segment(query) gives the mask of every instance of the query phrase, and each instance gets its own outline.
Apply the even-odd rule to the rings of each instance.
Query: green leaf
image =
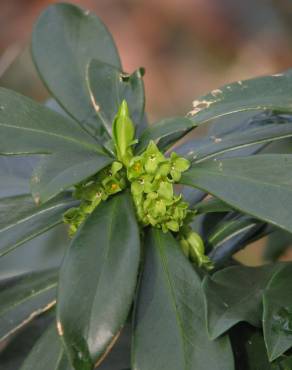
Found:
[[[30,99],[12,91],[0,87],[0,102],[1,107],[0,112],[0,154],[8,155],[39,154],[49,154],[59,151],[84,149],[100,154],[104,154],[103,150],[95,140],[81,129],[74,121],[70,120],[42,105],[37,103]]]
[[[223,135],[222,138],[213,136],[207,138],[203,146],[198,149],[194,149],[191,157],[195,164],[228,152],[245,148],[253,145],[266,143],[287,138],[292,137],[292,121],[287,123],[279,123],[262,125],[254,128],[252,127],[245,131],[232,133],[228,135]]]
[[[30,192],[29,185],[29,179],[31,175],[34,166],[36,162],[37,157],[23,157],[21,158],[13,156],[0,156],[0,176],[1,180],[0,187],[0,198],[12,196],[16,195],[27,194]]]
[[[55,305],[56,301],[57,272],[55,269],[45,271],[23,274],[0,281],[0,341],[2,341],[14,333],[32,320],[38,315],[48,310]]]
[[[216,119],[209,127],[207,135],[191,139],[179,145],[175,149],[175,151],[187,158],[191,158],[202,152],[208,155],[208,151],[206,151],[204,147],[208,147],[211,152],[217,151],[217,144],[226,142],[230,144],[230,138],[235,137],[241,137],[242,134],[246,135],[251,130],[258,128],[262,128],[273,123],[273,124],[288,123],[290,120],[285,115],[285,120],[282,116],[276,115],[269,111],[264,113],[256,114],[253,112],[241,112],[235,115],[221,117]],[[239,156],[247,156],[253,154],[261,149],[264,144],[254,144],[237,148],[231,151],[229,145],[226,146],[227,151],[221,154],[220,158],[224,157]]]
[[[87,71],[87,82],[90,95],[95,111],[97,117],[107,130],[110,133],[115,116],[123,100],[126,100],[129,107],[130,115],[135,125],[139,125],[144,117],[145,93],[144,94],[143,70],[139,69],[130,75],[123,72],[120,69],[108,64],[104,63],[99,60],[92,60]]]
[[[249,323],[257,327],[261,327],[262,313],[262,299],[263,291],[272,277],[281,267],[278,265],[269,265],[260,267],[235,266],[229,267],[214,273],[212,276],[206,276],[203,282],[203,288],[205,296],[206,311],[208,330],[210,336],[213,340],[218,337],[239,322],[244,321]]]
[[[164,119],[152,125],[142,132],[139,142],[136,147],[136,152],[140,153],[144,151],[148,145],[150,140],[154,141],[160,149],[164,149],[168,147],[171,143],[177,140],[183,136],[196,126],[191,120],[185,117],[173,117]]]
[[[24,362],[20,370],[33,370],[37,369],[46,370],[73,370],[68,361],[63,347],[61,341],[58,336],[55,324],[51,325],[37,342],[33,348],[29,355]]]
[[[232,211],[232,208],[228,205],[220,200],[215,198],[211,199],[204,200],[196,204],[192,207],[196,212],[197,214],[214,213],[219,213]]]
[[[269,359],[272,361],[277,358],[287,350],[292,347],[292,297],[290,293],[292,280],[292,263],[282,264],[282,268],[277,271],[266,288],[263,297],[264,308],[263,323],[264,335]]]
[[[290,356],[276,363],[277,364],[272,364],[272,369],[270,370],[290,370],[292,367],[292,357]]]
[[[6,341],[2,343],[2,349],[0,353],[0,360],[1,368],[8,370],[12,370],[19,369],[23,363],[25,359],[37,341],[47,328],[52,321],[52,318],[54,318],[54,310],[52,309],[38,316],[32,321],[18,332]]]
[[[277,367],[274,368],[272,364],[270,364],[267,356],[266,351],[263,335],[261,331],[257,329],[251,327],[245,324],[241,324],[236,326],[231,332],[231,339],[236,360],[237,370],[281,370]]]
[[[130,195],[126,193],[117,195],[99,205],[86,221],[77,234],[67,252],[61,269],[59,287],[59,295],[57,312],[58,326],[72,363],[76,368],[91,369],[93,363],[101,361],[116,339],[127,317],[131,306],[135,288],[140,254],[139,231]],[[80,297],[78,292],[82,292]]]
[[[282,74],[261,77],[249,80],[236,82],[215,90],[193,102],[193,108],[188,115],[193,122],[198,125],[216,118],[245,111],[272,110],[280,112],[292,112],[292,107],[290,98],[292,91],[292,70],[289,70]]]
[[[111,35],[100,19],[88,11],[71,4],[60,3],[49,6],[41,15],[34,28],[32,39],[32,52],[34,61],[38,70],[48,89],[65,110],[92,132],[96,134],[99,124],[96,118],[96,113],[90,99],[86,84],[86,70],[89,63],[94,58],[120,69],[120,62],[117,50]]]
[[[0,257],[12,251],[19,246],[63,222],[63,214],[67,209],[76,205],[76,201],[71,198],[68,193],[63,195],[52,201],[42,206],[37,206],[33,201],[31,195],[22,195],[0,199]]]
[[[292,155],[260,155],[244,158],[233,158],[215,161],[209,161],[199,164],[194,164],[187,172],[183,173],[180,182],[185,185],[192,186],[203,190],[222,200],[236,209],[277,226],[288,231],[292,231],[290,219],[292,207],[292,191],[291,187],[292,181]]]
[[[38,202],[44,203],[58,194],[85,179],[97,173],[112,162],[114,158],[103,155],[97,155],[96,153],[85,150],[74,150],[76,151],[64,152],[60,152],[52,155],[46,156],[43,159],[34,170],[31,180],[31,189],[34,199]]]
[[[225,220],[224,219],[215,226],[210,233],[207,238],[208,244],[214,248],[217,248],[224,243],[233,238],[237,235],[252,229],[256,225],[260,223],[253,218],[245,215],[239,215],[241,216],[230,217]]]
[[[203,295],[201,288],[201,282],[195,270],[183,254],[179,245],[170,233],[166,234],[157,229],[152,229],[147,236],[145,248],[145,260],[136,307],[135,321],[133,330],[132,367],[137,370],[174,370],[183,369],[194,370],[198,369],[202,370],[219,369],[225,370],[234,369],[232,351],[227,337],[223,337],[215,341],[210,341],[206,331]]]

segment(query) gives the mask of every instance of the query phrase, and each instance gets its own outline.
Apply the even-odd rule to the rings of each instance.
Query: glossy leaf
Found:
[[[287,350],[292,347],[292,297],[290,293],[291,289],[292,273],[292,263],[282,264],[282,268],[277,271],[271,280],[264,293],[263,299],[264,305],[263,325],[265,341],[269,358],[271,362],[277,358]]]
[[[83,150],[76,150],[71,152],[61,152],[45,157],[34,170],[31,180],[31,189],[34,199],[38,202],[43,203],[47,201],[63,191],[95,174],[108,165],[113,161],[113,158],[105,155],[98,155],[94,152]]]
[[[148,145],[149,141],[152,140],[157,144],[160,149],[165,148],[172,142],[179,139],[196,126],[191,120],[185,117],[173,117],[164,119],[150,126],[144,131],[142,133],[136,148],[136,152],[139,153],[144,151]]]
[[[191,120],[196,124],[201,124],[210,120],[216,118],[245,111],[272,110],[279,112],[291,113],[292,109],[290,97],[292,92],[291,84],[292,80],[292,71],[290,70],[282,74],[260,77],[244,81],[239,81],[225,86],[219,89],[214,90],[210,93],[198,99],[193,102],[193,108],[188,115]]]
[[[33,370],[37,369],[46,370],[73,370],[67,358],[63,347],[61,341],[58,336],[56,328],[55,323],[48,328],[47,330],[37,342],[33,348],[29,355],[24,362],[20,370]]]
[[[22,195],[0,199],[0,257],[8,253],[35,237],[63,222],[63,213],[69,208],[74,206],[77,202],[71,198],[69,194],[63,194],[63,195],[52,201],[42,206],[37,206],[30,195]]]
[[[213,248],[217,248],[224,243],[229,240],[240,234],[252,229],[256,225],[260,222],[251,217],[243,215],[240,216],[236,215],[235,217],[231,217],[225,220],[220,221],[216,226],[210,233],[207,238],[208,242]]]
[[[138,70],[130,75],[122,72],[119,68],[116,68],[111,65],[104,63],[99,60],[93,60],[89,65],[86,78],[89,91],[96,115],[102,125],[104,125],[108,132],[111,133],[112,124],[120,106],[123,100],[126,100],[129,108],[131,118],[136,126],[143,120],[144,114],[144,106],[145,102],[143,77],[143,70]]]
[[[287,118],[279,116],[278,121],[275,119],[271,124],[267,118],[267,121],[258,121],[251,121],[250,125],[244,125],[242,130],[234,129],[234,131],[226,132],[223,131],[220,136],[213,135],[211,131],[208,135],[201,138],[197,138],[185,143],[178,147],[177,151],[195,163],[199,163],[208,159],[215,157],[225,158],[227,155],[241,157],[251,155],[255,153],[262,148],[264,144],[291,137],[292,135],[292,125],[291,118]]]
[[[106,202],[101,203],[89,217],[74,239],[65,257],[60,274],[58,308],[57,313],[59,330],[68,352],[72,363],[76,368],[91,369],[92,363],[100,362],[116,340],[129,312],[131,306],[136,283],[140,255],[139,238],[139,231],[130,196],[126,193],[115,196]],[[79,292],[82,296],[81,302]]]
[[[145,260],[136,307],[136,312],[133,333],[132,354],[133,352],[132,367],[136,370],[175,370],[182,369],[197,370],[218,369],[226,370],[233,369],[233,357],[227,336],[214,341],[209,340],[206,330],[203,297],[200,278],[182,252],[180,247],[171,234],[165,234],[157,229],[152,229],[147,236],[145,248]]]
[[[197,153],[204,152],[208,155],[208,151],[206,152],[204,147],[208,146],[210,150],[217,150],[217,145],[212,144],[218,144],[233,136],[239,136],[243,133],[246,135],[251,129],[262,128],[271,123],[286,123],[290,120],[287,118],[284,119],[277,115],[274,116],[271,112],[256,114],[253,112],[241,112],[235,115],[227,116],[215,119],[210,126],[206,135],[200,137],[196,137],[186,141],[174,148],[174,150],[185,157],[190,158],[194,157]],[[222,158],[233,156],[247,156],[257,152],[266,144],[253,144],[239,148],[232,150],[227,146],[227,151],[220,155],[215,156]]]
[[[30,99],[12,91],[0,87],[0,100],[1,104],[0,115],[0,154],[8,155],[23,154],[48,154],[69,149],[74,150],[88,150],[100,154],[104,154],[101,148],[98,144],[91,136],[87,134],[74,122],[55,112],[44,106],[37,103]]]
[[[24,194],[28,194],[30,192],[29,185],[29,180],[34,167],[37,162],[36,156],[32,157],[23,157],[21,158],[13,156],[0,156],[0,176],[1,180],[0,185],[0,198],[7,197]]]
[[[2,343],[3,348],[0,353],[0,368],[7,370],[19,370],[25,359],[32,349],[38,340],[51,323],[54,316],[53,310],[50,310],[38,316],[32,321],[18,332],[10,338]]]
[[[193,208],[197,213],[197,214],[212,213],[218,213],[231,211],[232,209],[231,207],[220,200],[215,198],[211,198],[213,199],[208,199],[200,202],[196,204]]]
[[[238,252],[256,241],[261,239],[269,234],[269,227],[264,224],[256,224],[251,228],[238,234],[227,240],[221,245],[217,248],[215,248],[209,253],[209,257],[213,262],[217,268],[221,268],[222,266],[227,265],[233,260],[233,256]]]
[[[20,275],[0,281],[0,340],[3,340],[14,333],[32,320],[38,315],[46,311],[55,305],[56,301],[57,274],[56,270],[49,270],[45,271],[24,274]]]
[[[89,63],[93,58],[109,64],[120,69],[120,62],[117,50],[111,35],[100,19],[88,11],[71,4],[60,3],[51,5],[42,13],[35,26],[32,39],[32,52],[34,61],[41,76],[49,90],[56,99],[66,110],[70,114],[94,134],[99,125],[86,85],[86,70]]]
[[[232,151],[241,149],[256,144],[261,144],[292,137],[292,122],[287,123],[274,124],[258,127],[245,131],[224,136],[223,138],[211,136],[198,151],[194,150],[191,158],[193,159],[195,163],[199,163],[207,159]]]
[[[199,164],[194,164],[188,171],[183,174],[180,182],[185,185],[192,186],[203,190],[222,200],[236,209],[277,226],[288,231],[292,231],[290,216],[292,208],[292,191],[291,187],[292,181],[292,155],[267,155],[269,154],[243,158],[236,158],[213,161],[209,161]]]
[[[268,265],[260,267],[235,266],[229,267],[215,273],[214,275],[205,277],[203,284],[203,288],[205,295],[205,300],[207,316],[208,330],[211,338],[213,339],[218,337],[239,322],[244,321],[249,323],[257,327],[261,327],[262,313],[262,300],[263,292],[270,280],[279,269],[281,269],[281,265]]]

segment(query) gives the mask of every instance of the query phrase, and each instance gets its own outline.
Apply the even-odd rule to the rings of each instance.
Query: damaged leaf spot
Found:
[[[195,100],[193,103],[193,110],[189,112],[190,115],[194,115],[205,109],[209,108],[211,104],[215,103],[213,102],[215,101],[211,101],[203,100],[205,101]]]
[[[214,143],[218,143],[222,142],[222,138],[214,137],[216,136],[211,136],[211,140],[212,139]]]
[[[218,97],[219,96],[223,93],[222,90],[218,89],[216,89],[211,92],[211,93],[214,97]]]
[[[60,321],[57,321],[57,329],[59,336],[63,336],[64,335],[63,328]]]
[[[96,103],[94,95],[93,96],[92,92],[90,92],[90,98],[94,108],[94,109],[97,114],[100,110],[100,106]]]

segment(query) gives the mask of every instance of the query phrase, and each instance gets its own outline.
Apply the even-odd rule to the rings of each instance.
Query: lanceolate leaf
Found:
[[[143,152],[146,148],[150,140],[152,140],[156,142],[159,148],[167,148],[168,144],[178,139],[189,131],[196,126],[191,120],[185,117],[174,117],[172,118],[167,118],[156,123],[146,129],[142,133],[138,144],[136,148],[137,153]],[[160,145],[160,142],[163,143],[163,145]]]
[[[262,318],[262,299],[263,291],[272,277],[281,267],[281,265],[270,265],[255,268],[244,266],[232,266],[217,272],[211,277],[207,276],[204,280],[203,287],[205,295],[206,311],[209,335],[212,339],[217,338],[237,323],[243,321],[247,322],[255,326],[260,327]]]
[[[210,136],[207,140],[198,150],[194,149],[191,157],[196,164],[210,158],[221,155],[228,152],[248,147],[252,145],[270,142],[286,138],[292,137],[292,121],[287,123],[279,123],[263,125],[259,127],[251,128],[245,131],[232,133],[221,137]]]
[[[37,163],[37,157],[23,157],[21,158],[13,156],[0,156],[0,176],[1,180],[0,185],[0,198],[12,196],[16,195],[27,194],[30,192],[29,187],[29,181],[31,174],[33,170],[33,166]]]
[[[231,207],[220,200],[215,198],[212,199],[209,199],[202,201],[198,203],[194,206],[192,207],[197,213],[198,214],[213,213],[217,213],[233,211]]]
[[[225,238],[224,242],[210,252],[209,256],[216,265],[217,268],[221,266],[231,259],[233,255],[250,244],[266,236],[269,232],[269,228],[266,224],[260,223],[255,223],[254,225],[236,233],[235,234]]]
[[[287,350],[292,347],[292,297],[291,293],[292,273],[292,263],[282,264],[282,268],[277,271],[271,280],[264,293],[264,312],[263,321],[264,335],[268,354],[270,361],[273,361]]]
[[[292,89],[291,85],[292,77],[292,71],[288,69],[287,73],[270,76],[266,76],[244,81],[239,81],[225,86],[219,89],[217,89],[193,102],[193,108],[189,113],[189,117],[196,125],[201,124],[215,118],[244,111],[259,110],[272,110],[280,112],[292,112],[291,97]]]
[[[145,247],[146,254],[143,273],[136,305],[136,316],[133,331],[133,352],[132,367],[136,370],[196,370],[219,369],[225,370],[234,369],[232,352],[227,337],[223,337],[215,341],[211,341],[208,337],[206,329],[203,296],[201,288],[201,282],[197,274],[183,254],[178,244],[172,236],[157,229],[149,231]]]
[[[209,193],[243,212],[287,230],[292,231],[290,219],[292,207],[292,155],[267,155],[269,154],[243,158],[226,159],[215,161],[209,161],[199,164],[193,164],[190,170],[183,174],[180,183],[199,188]]]
[[[291,137],[292,135],[292,127],[291,116],[272,116],[268,115],[255,116],[254,120],[249,120],[247,123],[242,121],[242,129],[233,123],[234,119],[230,120],[230,131],[224,130],[220,131],[219,126],[217,130],[210,130],[207,136],[194,139],[181,145],[175,150],[191,160],[195,163],[199,163],[213,157],[219,158],[235,156],[240,157],[255,154],[265,144],[278,140]]]
[[[101,361],[116,339],[125,322],[131,305],[136,284],[140,253],[139,232],[130,196],[126,193],[115,196],[98,206],[88,218],[76,236],[67,252],[61,269],[59,287],[58,307],[57,311],[59,332],[68,351],[72,364],[77,368],[92,369],[93,363]]]
[[[253,112],[242,112],[232,116],[226,116],[216,119],[211,125],[208,131],[207,135],[191,139],[176,147],[174,150],[184,156],[184,157],[191,158],[195,157],[202,152],[206,154],[209,153],[204,149],[207,147],[212,151],[217,151],[218,144],[226,140],[229,142],[229,138],[236,136],[240,136],[243,133],[247,134],[250,130],[258,128],[263,128],[267,125],[273,124],[288,123],[291,119],[281,117],[277,115],[273,116],[271,112],[266,113],[256,114]],[[226,147],[227,151],[221,154],[215,156],[222,158],[234,156],[247,156],[255,153],[261,149],[264,144],[253,144],[249,146],[240,147],[236,146],[235,150],[229,150],[233,147],[228,146]]]
[[[96,115],[86,86],[85,77],[87,67],[91,59],[97,59],[120,69],[120,62],[118,54],[112,38],[109,32],[99,18],[87,11],[73,5],[61,3],[49,6],[42,14],[35,26],[32,39],[32,52],[35,64],[40,74],[48,88],[58,101],[66,110],[70,114],[93,132],[98,128],[98,122],[95,117]]]
[[[30,99],[12,91],[0,87],[0,154],[8,155],[23,154],[49,154],[59,151],[85,149],[98,154],[104,154],[101,148],[93,138],[87,134],[72,120],[68,120],[63,116],[37,103]]]
[[[28,323],[38,315],[46,311],[55,305],[56,302],[57,270],[47,270],[49,271],[36,272],[20,275],[0,281],[0,341],[6,338]]]
[[[111,133],[111,127],[116,114],[123,100],[126,100],[129,107],[130,115],[135,125],[138,125],[143,120],[144,114],[144,86],[142,78],[143,74],[143,70],[138,70],[130,75],[124,73],[119,69],[98,60],[93,60],[90,64],[87,73],[87,82],[90,95],[97,117],[102,125],[104,125],[108,132]]]
[[[235,216],[230,218],[226,220],[223,219],[210,233],[207,238],[208,244],[215,248],[216,248],[237,235],[238,235],[252,229],[256,225],[260,222],[251,217],[243,215]]]
[[[66,356],[65,351],[63,347],[60,339],[58,336],[55,323],[48,328],[47,330],[37,342],[33,348],[29,355],[24,362],[20,370],[34,370],[38,369],[45,370],[73,370]]]
[[[52,201],[42,206],[37,206],[30,195],[22,195],[0,199],[0,257],[6,254],[30,240],[62,222],[64,212],[69,208],[74,206],[77,202],[71,198],[69,194],[63,194],[63,195]]]
[[[113,158],[105,155],[97,155],[96,153],[85,150],[76,150],[71,152],[62,152],[47,156],[41,161],[34,171],[31,180],[31,190],[35,200],[44,203],[56,195],[87,178],[95,174],[108,165],[113,161]]]

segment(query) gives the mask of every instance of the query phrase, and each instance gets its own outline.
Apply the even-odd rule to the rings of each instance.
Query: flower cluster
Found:
[[[80,201],[79,207],[75,207],[68,210],[64,215],[64,222],[70,225],[69,230],[69,235],[73,236],[76,232],[78,228],[88,215],[92,213],[95,208],[103,201],[107,200],[109,196],[119,192],[126,187],[126,180],[125,178],[126,174],[122,164],[116,161],[112,163],[112,165],[106,168],[88,180],[75,186],[74,197]]]
[[[188,214],[190,214],[188,204],[184,202],[181,195],[175,195],[173,185],[175,182],[179,181],[182,172],[186,171],[190,165],[189,161],[177,155],[176,153],[172,153],[170,158],[166,158],[159,150],[152,140],[145,151],[140,155],[132,158],[127,169],[127,177],[131,184],[131,191],[136,208],[138,219],[143,226],[149,225],[160,228],[165,232],[169,231],[178,232]]]
[[[203,241],[197,233],[193,232],[189,225],[194,215],[194,211],[190,210],[188,204],[183,199],[181,194],[177,195],[174,190],[174,184],[179,182],[182,173],[190,167],[189,161],[173,152],[167,159],[152,140],[145,151],[138,156],[134,156],[132,146],[136,143],[134,126],[130,118],[127,103],[123,101],[113,123],[113,142],[116,152],[116,160],[108,167],[86,181],[75,186],[74,197],[80,201],[79,207],[69,209],[64,216],[64,222],[69,224],[69,234],[73,236],[81,224],[101,202],[107,200],[109,196],[117,193],[130,186],[138,220],[142,227],[150,226],[160,228],[164,232],[170,231],[175,233],[186,256],[198,265],[208,269],[212,267],[210,260],[205,254]]]

